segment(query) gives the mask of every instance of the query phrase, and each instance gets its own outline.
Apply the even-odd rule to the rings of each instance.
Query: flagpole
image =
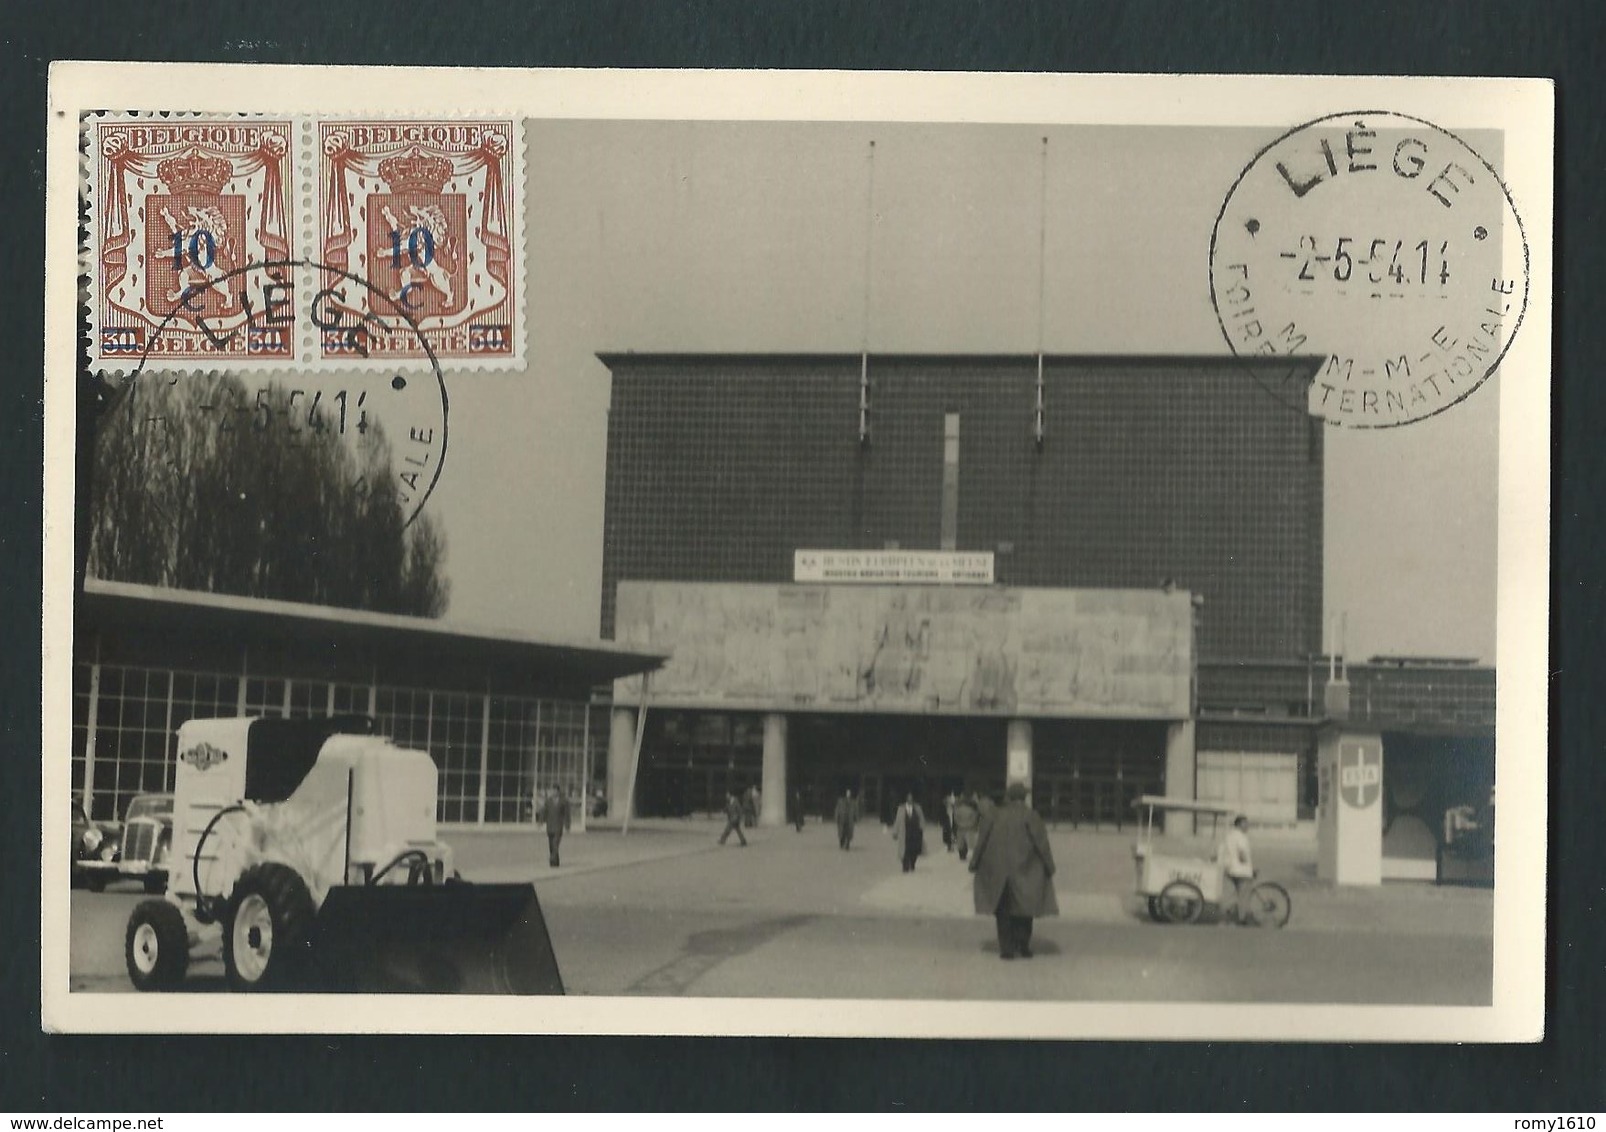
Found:
[[[1039,254],[1039,269],[1037,295],[1038,316],[1036,348],[1036,377],[1033,433],[1036,445],[1040,448],[1044,444],[1046,431],[1046,415],[1044,373],[1046,250],[1046,190],[1048,147],[1048,139],[1045,135],[1042,139],[1040,167]]]

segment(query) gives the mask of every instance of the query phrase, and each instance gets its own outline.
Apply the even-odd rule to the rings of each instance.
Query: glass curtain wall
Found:
[[[336,714],[373,714],[379,731],[401,745],[429,752],[438,767],[438,820],[444,823],[516,824],[533,822],[535,796],[554,784],[570,798],[577,826],[583,819],[588,783],[603,772],[593,766],[593,752],[606,748],[606,731],[594,725],[595,713],[585,701],[513,696],[251,674],[208,672],[83,662],[74,665],[72,784],[97,819],[121,819],[134,795],[172,790],[177,728],[192,719],[238,716],[313,718]]]

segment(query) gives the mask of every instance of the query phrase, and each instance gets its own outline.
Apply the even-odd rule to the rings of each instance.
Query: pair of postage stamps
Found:
[[[442,361],[485,370],[515,368],[523,362],[522,136],[513,118],[373,119],[142,114],[94,116],[85,123],[90,213],[85,251],[89,278],[90,362],[98,373],[123,373],[232,367],[348,370],[438,367]]]

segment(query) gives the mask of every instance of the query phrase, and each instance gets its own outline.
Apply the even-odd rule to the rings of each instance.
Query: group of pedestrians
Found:
[[[972,874],[975,913],[994,916],[1000,959],[1032,958],[1033,920],[1059,914],[1053,879],[1056,868],[1044,822],[1026,803],[1028,788],[1019,782],[1008,785],[1002,806],[974,792],[950,793],[943,801],[939,819],[946,851],[956,853]],[[912,873],[924,851],[927,816],[910,792],[893,814],[889,829],[903,872]],[[751,824],[757,804],[756,789],[743,796],[728,791],[725,809],[725,826],[717,841],[723,846],[733,832],[744,848],[748,843],[742,827]],[[859,801],[850,787],[836,801],[833,814],[840,850],[850,850],[861,811]],[[801,813],[801,799],[794,799],[794,816]]]
[[[972,875],[975,914],[994,916],[1000,959],[1030,958],[1034,919],[1059,914],[1053,879],[1056,867],[1044,821],[1027,803],[1029,792],[1024,782],[1009,783],[1001,806],[977,792],[949,793],[942,803],[940,823],[946,851],[956,853]],[[903,872],[912,873],[925,850],[926,815],[911,791],[894,813],[889,828]],[[1238,814],[1222,846],[1223,870],[1235,889],[1232,910],[1241,914],[1245,895],[1255,874],[1245,818]],[[546,827],[550,867],[558,867],[561,838],[570,825],[571,806],[557,787],[551,788],[537,810],[537,820]],[[743,826],[751,827],[758,817],[759,793],[754,786],[742,794],[728,790],[725,808],[725,826],[717,841],[723,846],[734,832],[743,848],[748,845]],[[833,815],[841,851],[850,850],[862,808],[851,787],[836,800]],[[793,797],[795,826],[802,831],[803,798],[800,792]]]
[[[1026,803],[1029,791],[1023,782],[1008,785],[1003,806],[994,806],[990,800],[971,791],[962,796],[950,793],[943,801],[940,816],[945,849],[957,853],[972,874],[975,913],[994,916],[1000,959],[1032,958],[1031,940],[1034,918],[1059,914],[1053,879],[1056,868],[1044,821]],[[904,873],[913,872],[924,848],[925,814],[911,792],[895,812],[890,829]]]

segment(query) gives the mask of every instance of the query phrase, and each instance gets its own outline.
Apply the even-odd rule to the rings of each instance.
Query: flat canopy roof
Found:
[[[1234,807],[1196,800],[1150,795],[1142,795],[1132,803],[1135,808],[1152,806],[1156,809],[1222,815],[1235,814],[1240,811]]]
[[[190,591],[86,578],[76,614],[88,626],[137,632],[155,625],[261,639],[320,640],[335,645],[358,641],[375,650],[405,654],[425,651],[443,664],[459,659],[517,667],[567,681],[599,684],[659,668],[668,656],[626,648],[609,641],[544,638],[439,620],[264,599]]]
[[[863,357],[889,364],[960,362],[968,364],[1035,364],[1038,354],[1013,352],[991,353],[894,352],[861,354],[837,352],[747,352],[600,350],[595,356],[610,369],[621,363],[651,364],[722,363],[768,364],[789,363],[815,364],[835,362],[857,366]],[[1130,353],[1047,353],[1042,356],[1047,364],[1154,365],[1176,366],[1199,365],[1232,367],[1245,370],[1304,368],[1314,373],[1327,359],[1316,355],[1270,355]]]

